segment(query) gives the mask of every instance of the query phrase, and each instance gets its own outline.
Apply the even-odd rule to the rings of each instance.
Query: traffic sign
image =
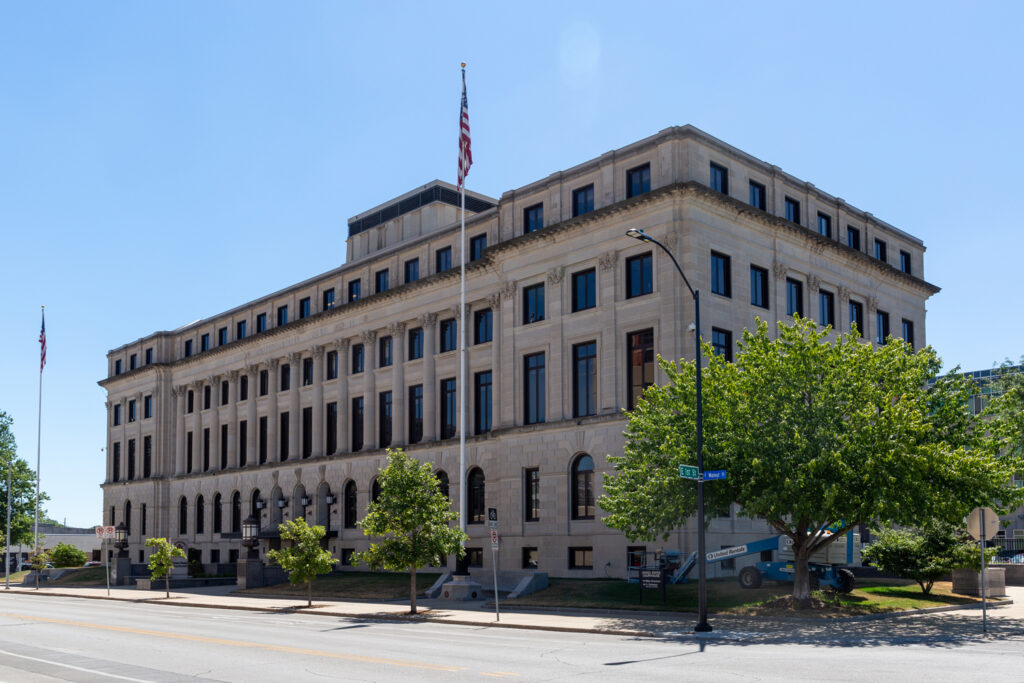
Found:
[[[726,470],[711,470],[703,472],[703,478],[705,481],[722,480],[726,479],[727,475]]]
[[[496,529],[491,529],[491,540],[492,550],[497,550],[499,547],[499,542],[498,533]]]
[[[497,508],[493,507],[488,507],[488,524],[489,528],[493,530],[497,529],[498,521],[498,513]]]
[[[967,529],[969,534],[978,541],[982,538],[982,531],[984,531],[984,536],[987,540],[993,538],[999,530],[1000,522],[998,515],[989,507],[977,507],[967,516]],[[982,526],[982,518],[984,515],[984,529]]]
[[[696,466],[684,465],[679,465],[679,471],[680,477],[694,480],[698,480],[698,469]]]
[[[96,526],[95,529],[96,536],[101,539],[108,539],[115,538],[116,532],[115,527],[111,525],[106,526]]]

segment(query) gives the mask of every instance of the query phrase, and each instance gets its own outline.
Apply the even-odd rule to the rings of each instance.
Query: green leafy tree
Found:
[[[289,574],[289,581],[293,584],[307,583],[307,606],[312,606],[312,580],[318,575],[330,572],[338,560],[320,546],[325,534],[325,528],[320,525],[309,526],[304,518],[300,517],[279,525],[281,539],[293,542],[292,546],[267,552],[267,556],[269,560],[278,564]]]
[[[1019,367],[1015,367],[1008,361],[1003,364],[996,375],[995,383],[998,395],[990,404],[986,412],[986,416],[991,416],[991,428],[1003,452],[1017,458],[1024,458],[1024,358]],[[1024,471],[1019,471],[1019,475],[1024,477]]]
[[[62,568],[83,566],[87,560],[87,556],[85,552],[72,545],[63,543],[58,543],[50,552],[51,556],[51,560],[55,567]]]
[[[41,573],[51,562],[50,552],[37,547],[33,553],[29,558],[29,563],[32,569],[35,573],[35,589],[39,590],[40,578]]]
[[[946,522],[930,522],[919,528],[897,529],[882,529],[875,540],[862,551],[862,559],[884,571],[917,582],[925,595],[929,594],[935,581],[947,575],[954,569],[980,567],[980,553],[977,542],[973,542],[959,526]],[[998,549],[990,548],[988,554],[993,557]]]
[[[812,321],[796,319],[792,325],[780,324],[774,339],[764,322],[745,332],[734,364],[711,357],[704,378],[705,469],[728,469],[728,480],[704,485],[711,513],[736,500],[745,516],[764,519],[772,529],[791,538],[794,557],[794,599],[805,605],[811,595],[807,561],[811,555],[854,526],[879,520],[887,524],[914,525],[933,519],[957,523],[975,506],[998,501],[1001,506],[1015,506],[1024,492],[1011,486],[1013,459],[998,457],[981,424],[964,408],[975,386],[958,373],[937,378],[941,363],[930,347],[915,352],[896,338],[875,349],[853,333],[828,341],[829,329],[818,330]],[[678,478],[679,464],[695,464],[695,368],[693,362],[665,363],[660,364],[668,379],[667,386],[649,388],[629,418],[624,456],[612,458],[616,472],[606,476],[602,507],[609,513],[604,522],[632,538],[655,539],[682,525],[695,510],[695,484]]]
[[[184,551],[171,543],[165,538],[157,537],[155,538],[147,538],[145,545],[154,549],[150,556],[149,567],[153,581],[160,578],[165,578],[165,597],[169,599],[169,579],[174,557],[185,557]]]
[[[457,517],[448,498],[443,493],[429,463],[420,463],[408,457],[402,450],[388,450],[388,465],[379,474],[380,494],[377,500],[370,503],[366,517],[358,523],[365,535],[378,538],[367,550],[353,555],[353,563],[366,563],[373,569],[410,570],[410,614],[416,614],[416,570],[446,556],[454,553],[461,557],[464,552],[462,544],[467,537],[459,528],[449,525]]]
[[[33,531],[35,512],[35,473],[25,460],[17,457],[12,418],[0,410],[0,525],[6,525],[8,491],[7,490],[7,468],[11,465],[11,545],[31,545],[33,541]],[[41,490],[40,495],[40,505],[49,498]],[[45,518],[45,511],[40,508],[40,520]]]

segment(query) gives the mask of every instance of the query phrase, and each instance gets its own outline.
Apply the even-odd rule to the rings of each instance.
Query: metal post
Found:
[[[493,579],[496,614],[496,621],[500,622],[500,613],[499,598],[497,578],[497,558],[498,550],[492,547],[492,561]]]
[[[712,628],[707,619],[707,593],[705,525],[704,485],[702,390],[702,362],[700,312],[700,298],[699,289],[693,292],[695,307],[696,377],[697,408],[696,412],[697,428],[697,464],[698,470],[697,499],[698,551],[699,556],[698,573],[698,622],[695,627],[696,632],[710,632]]]
[[[986,589],[986,580],[985,545],[986,541],[985,526],[986,522],[985,517],[985,508],[982,506],[980,514],[980,536],[981,558],[981,589],[983,613],[983,633],[987,633],[987,612]]]
[[[107,596],[110,597],[110,583],[109,560],[109,554],[107,551],[107,541],[105,535],[101,543],[101,551],[104,555],[106,580]]]
[[[10,538],[11,516],[11,498],[12,476],[11,470],[12,466],[11,458],[8,462],[6,523],[6,537],[4,557],[5,567],[4,566],[5,584],[5,590],[9,590],[10,586],[9,582],[10,566]]]

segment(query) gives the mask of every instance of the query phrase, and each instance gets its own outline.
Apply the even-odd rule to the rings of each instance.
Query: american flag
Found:
[[[42,313],[42,324],[39,338],[39,342],[41,346],[40,371],[41,373],[46,363],[46,343],[45,320],[45,312]]]
[[[458,188],[462,188],[464,184],[465,178],[469,171],[472,161],[468,107],[468,102],[466,93],[465,72],[463,68],[462,75],[463,86],[462,90],[460,124],[459,149],[458,178]]]

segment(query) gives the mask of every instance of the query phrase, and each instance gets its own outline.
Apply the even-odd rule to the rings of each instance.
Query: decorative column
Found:
[[[301,369],[302,356],[300,352],[289,353],[287,358],[290,366],[289,389],[288,397],[289,415],[288,454],[290,460],[301,459],[300,444],[301,417],[300,410],[300,387],[302,378]]]
[[[437,313],[428,313],[419,317],[419,322],[424,331],[423,347],[423,442],[435,441],[437,437],[436,392],[437,394],[435,363],[435,351],[437,320]]]
[[[492,329],[491,352],[491,382],[492,400],[491,413],[492,428],[496,428],[501,424],[502,388],[501,358],[503,330],[501,323],[501,293],[490,294],[487,300],[491,309]]]
[[[838,333],[842,334],[850,332],[851,328],[851,322],[849,319],[849,306],[850,292],[847,287],[840,285],[837,292],[837,310],[835,314],[835,329]],[[845,325],[841,322],[846,319]]]
[[[325,408],[323,398],[324,357],[325,353],[324,347],[316,344],[311,351],[313,362],[313,388],[312,411],[312,457],[318,457],[324,455],[325,433],[323,422]]]
[[[501,308],[495,317],[499,319],[499,326],[509,343],[510,348],[505,348],[500,359],[500,365],[493,369],[494,374],[510,378],[516,377],[516,358],[515,337],[513,333],[515,325],[514,316],[514,301],[517,291],[516,282],[509,282],[504,285],[500,291],[502,302]],[[500,415],[494,416],[495,423],[504,426],[510,426],[515,424],[516,414],[516,389],[517,383],[512,379],[506,385],[502,383],[502,394],[498,403],[500,407]]]
[[[221,375],[214,375],[209,380],[211,387],[211,402],[212,424],[210,428],[210,471],[220,470],[220,423],[221,425],[219,400],[220,396],[220,387]]]
[[[342,339],[335,344],[338,357],[338,377],[336,385],[337,419],[337,436],[338,452],[349,452],[351,448],[348,428],[350,416],[348,381],[350,366],[349,352],[350,348],[350,341]]]
[[[106,482],[113,482],[113,438],[112,417],[112,410],[114,403],[108,399],[105,403],[107,411],[107,436],[105,452],[106,456]]]
[[[177,476],[185,473],[185,410],[187,406],[187,386],[180,386],[172,388],[172,395],[174,399],[175,439],[175,459],[173,471]]]
[[[248,377],[247,410],[247,430],[246,461],[248,467],[258,464],[257,441],[259,434],[257,412],[258,374],[258,365],[249,365],[246,369]]]
[[[192,468],[187,472],[201,471],[203,452],[203,391],[204,385],[203,381],[200,380],[193,382],[192,387],[194,400],[193,405],[195,415],[193,435],[193,443]]]
[[[407,397],[404,378],[405,348],[405,341],[406,323],[395,323],[389,326],[388,331],[392,339],[392,444],[407,444],[407,427],[405,417],[405,408]]]
[[[228,431],[228,468],[236,468],[239,466],[239,455],[237,442],[238,424],[238,379],[241,372],[237,370],[233,370],[229,372],[229,393],[228,398],[229,402]]]
[[[279,359],[274,358],[267,361],[268,377],[268,392],[270,403],[268,417],[267,452],[267,459],[268,463],[280,462],[277,433],[279,420],[278,393],[278,379]]]
[[[376,448],[379,441],[377,430],[376,419],[377,396],[376,392],[375,373],[377,366],[377,351],[376,347],[377,335],[376,331],[367,331],[360,336],[364,346],[364,373],[365,377],[364,408],[364,451]]]

